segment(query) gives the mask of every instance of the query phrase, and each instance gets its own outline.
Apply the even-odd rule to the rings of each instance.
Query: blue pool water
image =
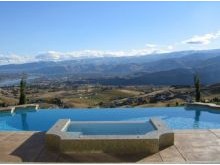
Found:
[[[216,128],[220,128],[220,110],[201,109],[195,108],[190,109],[186,109],[183,107],[158,107],[156,108],[126,108],[104,109],[53,109],[34,111],[21,110],[16,112],[15,114],[5,113],[0,112],[0,131],[10,130],[27,130],[42,131],[46,131],[59,119],[67,119],[69,118],[74,121],[123,121],[127,120],[132,121],[148,121],[152,117],[158,117],[166,121],[169,126],[173,129],[193,129]]]
[[[129,122],[121,123],[114,123],[110,122],[112,123],[76,123],[70,124],[67,130],[67,132],[70,132],[76,135],[118,135],[143,135],[155,129],[151,123],[149,122],[143,122],[133,123]]]

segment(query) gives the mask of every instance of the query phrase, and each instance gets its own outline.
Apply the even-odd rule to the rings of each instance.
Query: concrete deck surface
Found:
[[[114,162],[126,162],[149,163],[220,163],[220,129],[212,130],[187,130],[175,131],[175,145],[165,149],[153,155],[148,156],[142,155],[113,155],[102,153],[79,153],[81,154],[72,153],[64,154],[60,153],[56,153],[49,151],[45,148],[44,132],[0,132],[0,162],[66,162],[105,162],[109,163]]]

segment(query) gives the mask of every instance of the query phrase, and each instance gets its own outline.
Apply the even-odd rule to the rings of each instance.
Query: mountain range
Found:
[[[26,73],[30,76],[45,77],[54,77],[59,78],[66,77],[70,77],[74,80],[73,83],[85,83],[83,82],[98,83],[108,85],[143,85],[147,84],[162,85],[193,85],[193,75],[197,72],[200,76],[201,82],[208,85],[220,82],[220,49],[216,49],[214,50],[186,51],[140,56],[116,57],[109,57],[91,58],[77,59],[62,61],[43,61],[20,64],[0,65],[0,75],[21,75],[22,73]],[[5,80],[1,79],[1,82]]]

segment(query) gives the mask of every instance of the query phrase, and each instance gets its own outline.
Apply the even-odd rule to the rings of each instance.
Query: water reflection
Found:
[[[19,114],[21,115],[22,129],[23,130],[29,130],[29,128],[27,120],[27,113],[23,113]]]
[[[28,118],[28,113],[34,113],[38,111],[34,109],[16,109],[15,113],[16,115],[20,115],[21,119],[21,129],[27,131],[25,130],[29,130],[29,126],[27,116]]]
[[[195,128],[199,128],[199,124],[201,113],[201,111],[199,110],[195,110],[195,114],[193,127]]]

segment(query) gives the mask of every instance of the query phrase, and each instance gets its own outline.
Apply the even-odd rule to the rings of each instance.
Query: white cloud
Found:
[[[52,51],[40,52],[36,54],[38,55],[31,55],[27,56],[12,54],[0,54],[0,65],[9,64],[17,64],[30,62],[45,61],[59,61],[66,60],[79,59],[88,58],[109,57],[115,57],[136,56],[140,56],[153,54],[158,53],[165,53],[173,51],[174,47],[172,45],[164,46],[160,46],[152,44],[146,44],[144,48],[140,49],[133,49],[124,51],[124,50],[113,51],[109,50],[83,50],[79,51],[65,52]]]
[[[173,50],[174,48],[174,46],[173,45],[169,45],[167,48],[169,49],[167,50]]]
[[[153,48],[154,48],[158,45],[152,44],[146,44],[146,47]]]
[[[25,56],[13,54],[0,54],[0,65],[11,64],[19,64],[24,63],[31,62],[35,59],[33,57],[29,56]]]
[[[64,52],[51,51],[40,53],[34,57],[38,61],[52,60],[53,61],[68,60],[75,59],[88,58],[107,57],[114,57],[133,56],[139,56],[152,54],[157,53],[166,53],[171,51],[174,49],[172,45],[166,46],[159,46],[151,44],[146,44],[146,47],[141,49],[133,49],[125,51],[119,50],[120,51],[115,51],[105,50],[107,51],[99,50],[84,50],[80,51]]]
[[[212,41],[220,37],[220,31],[219,31],[215,33],[211,33],[205,34],[200,36],[196,35],[191,38],[186,40],[181,43],[186,44],[203,44],[203,45],[211,43]]]
[[[46,60],[44,61],[51,60],[59,60],[61,57],[61,53],[54,51],[47,51],[49,52],[40,53],[37,55],[35,57],[36,60]]]

